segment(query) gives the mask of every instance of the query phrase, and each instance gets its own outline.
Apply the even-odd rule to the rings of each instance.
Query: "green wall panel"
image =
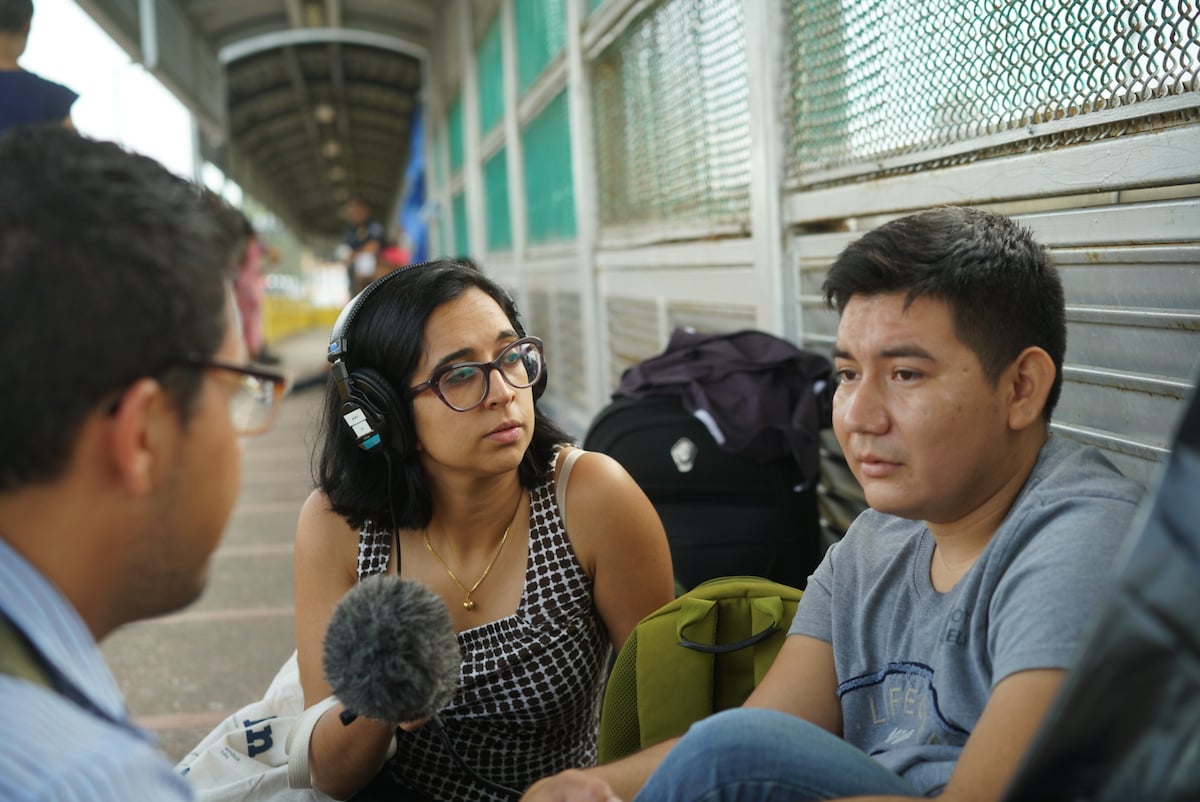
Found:
[[[481,135],[485,136],[502,121],[504,114],[503,69],[503,53],[500,20],[498,15],[488,30],[479,46],[477,57]]]
[[[532,245],[574,239],[576,234],[568,106],[566,94],[561,92],[523,131],[523,159],[529,239]]]
[[[518,87],[522,94],[530,87],[554,57],[564,49],[566,40],[565,0],[516,0],[515,7],[517,38]]]
[[[462,166],[464,159],[464,137],[461,95],[452,105],[447,119],[450,157],[450,170],[452,174],[457,173]]]
[[[470,256],[468,230],[466,212],[465,194],[461,192],[452,198],[453,226],[453,256]]]
[[[508,198],[508,176],[506,160],[506,150],[502,148],[484,164],[484,186],[487,220],[487,246],[489,251],[503,251],[511,249],[512,245],[510,214]]]

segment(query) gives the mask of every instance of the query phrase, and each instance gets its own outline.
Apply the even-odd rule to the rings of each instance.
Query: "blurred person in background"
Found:
[[[17,126],[49,123],[71,126],[70,109],[79,96],[69,88],[22,69],[17,63],[26,48],[34,10],[32,0],[0,0],[0,134]]]
[[[384,225],[373,217],[369,206],[361,198],[351,198],[346,204],[345,211],[346,227],[342,244],[349,249],[347,268],[350,292],[353,297],[376,278],[377,263],[386,244],[386,233]]]
[[[235,295],[242,326],[243,338],[251,359],[265,365],[278,364],[279,358],[267,349],[264,319],[267,278],[264,269],[264,262],[273,266],[279,259],[279,251],[263,241],[246,215],[240,213],[241,227],[246,242],[234,282]]]

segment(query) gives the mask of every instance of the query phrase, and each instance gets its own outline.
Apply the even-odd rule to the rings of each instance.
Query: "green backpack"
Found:
[[[599,762],[605,763],[684,733],[691,724],[715,712],[740,705],[762,679],[784,641],[802,591],[757,577],[737,576],[707,580],[643,619],[635,628],[614,662],[603,701],[599,738]]]

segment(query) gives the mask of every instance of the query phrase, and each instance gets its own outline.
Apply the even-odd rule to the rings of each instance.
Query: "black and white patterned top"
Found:
[[[440,716],[452,744],[465,763],[489,781],[521,791],[540,778],[568,768],[594,765],[596,759],[599,713],[610,646],[607,632],[593,604],[591,579],[581,567],[568,540],[555,497],[554,479],[550,478],[530,493],[529,552],[523,593],[516,614],[458,633],[463,660],[458,691]],[[376,791],[388,775],[394,784],[417,790],[438,802],[478,802],[507,799],[468,776],[447,752],[430,726],[412,733],[397,731],[398,750],[370,790]],[[358,578],[385,572],[392,544],[391,534],[366,527],[360,534]]]

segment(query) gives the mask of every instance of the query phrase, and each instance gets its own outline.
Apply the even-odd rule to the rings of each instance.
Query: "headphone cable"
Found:
[[[523,794],[519,791],[493,782],[480,775],[477,771],[467,764],[454,748],[439,716],[435,714],[427,725],[434,728],[445,750],[457,765],[471,778],[488,789],[516,800]],[[390,451],[385,449],[383,453],[387,469],[387,491],[397,569],[397,577],[400,573],[400,546],[398,534],[398,525],[395,512],[393,493],[393,469]]]

